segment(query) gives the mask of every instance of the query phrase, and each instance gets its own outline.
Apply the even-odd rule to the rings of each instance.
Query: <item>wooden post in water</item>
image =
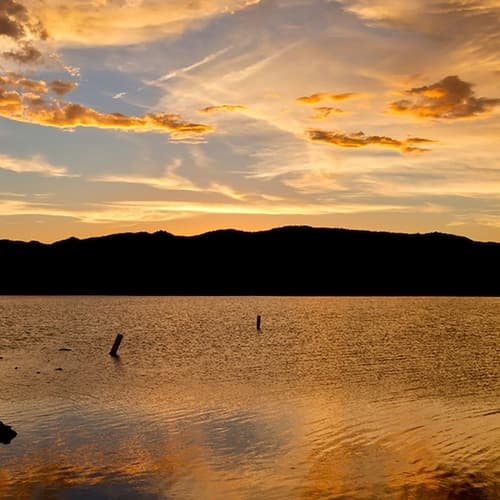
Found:
[[[257,331],[260,331],[261,329],[261,315],[257,315],[256,323],[256,327]]]
[[[119,333],[117,335],[113,345],[109,353],[111,356],[116,357],[118,356],[117,352],[121,342],[123,338],[123,335]]]

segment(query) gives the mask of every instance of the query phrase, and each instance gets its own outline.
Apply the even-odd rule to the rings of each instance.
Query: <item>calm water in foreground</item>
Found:
[[[0,420],[13,426],[19,435],[10,445],[0,445],[0,499],[127,499],[233,499],[382,498],[397,499],[500,498],[500,388],[499,379],[500,299],[476,298],[342,298],[196,297],[0,297]],[[107,354],[117,332],[126,335],[117,360]],[[255,315],[262,314],[262,332],[255,332]]]

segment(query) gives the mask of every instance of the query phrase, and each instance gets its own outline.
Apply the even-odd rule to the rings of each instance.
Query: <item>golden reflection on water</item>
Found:
[[[490,351],[498,339],[498,301],[446,303],[408,299],[404,309],[396,299],[289,299],[265,299],[267,308],[262,336],[241,327],[240,321],[250,299],[239,298],[211,300],[163,299],[85,299],[76,303],[65,299],[47,304],[52,316],[40,318],[44,301],[35,300],[38,325],[45,335],[37,345],[19,343],[3,353],[0,368],[4,388],[0,401],[0,418],[20,433],[11,445],[0,448],[0,498],[145,498],[242,498],[389,498],[400,499],[499,498],[500,406],[495,352]],[[85,338],[85,326],[93,315],[113,322],[119,316],[128,330],[120,359],[116,361],[98,352],[113,335],[102,335],[102,325]],[[55,324],[50,317],[62,317],[70,304],[75,316],[70,323]],[[195,339],[181,331],[196,329],[202,318],[208,325]],[[433,328],[447,336],[429,333],[429,319],[443,316]],[[221,325],[217,317],[230,306],[227,325]],[[168,313],[168,336],[158,317]],[[134,326],[140,319],[141,329],[134,343]],[[71,345],[73,352],[59,352],[57,347]],[[30,303],[17,298],[28,315]],[[459,325],[467,311],[466,328]],[[175,324],[176,310],[184,319]],[[9,334],[0,323],[0,336]],[[453,338],[445,332],[459,329]],[[151,318],[159,324],[157,332]]]
[[[468,485],[460,479],[461,471],[446,470],[446,463],[451,461],[441,443],[452,438],[459,440],[467,436],[469,450],[484,448],[484,435],[498,436],[498,420],[493,419],[476,434],[470,432],[467,422],[432,420],[437,416],[455,409],[444,408],[435,402],[421,401],[389,408],[360,401],[335,401],[319,393],[293,405],[286,401],[259,399],[259,409],[227,408],[224,400],[204,399],[211,387],[201,386],[191,396],[198,396],[198,406],[189,408],[172,408],[172,399],[161,401],[158,394],[153,405],[113,408],[95,417],[96,409],[77,408],[79,412],[111,431],[111,437],[97,427],[78,445],[78,429],[72,429],[40,447],[20,443],[30,451],[10,459],[0,473],[0,498],[34,498],[43,491],[42,498],[71,498],[80,491],[85,499],[94,490],[113,498],[113,492],[127,492],[137,498],[247,498],[249,494],[261,498],[332,498],[345,496],[353,498],[448,498],[451,491],[467,491]],[[162,423],[159,407],[165,405],[175,415],[175,419]],[[487,482],[479,491],[496,493],[498,486]],[[481,488],[481,478],[477,476],[468,488]],[[24,410],[35,414],[36,410],[27,406]],[[133,417],[124,424],[127,412]],[[119,429],[114,439],[113,430],[117,425]]]

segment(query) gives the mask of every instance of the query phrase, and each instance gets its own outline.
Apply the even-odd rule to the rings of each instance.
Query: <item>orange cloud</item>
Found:
[[[14,73],[9,73],[5,75],[0,77],[0,88],[4,89],[13,90],[20,90],[24,92],[28,92],[40,95],[45,93],[49,90],[45,81],[39,80],[34,80],[23,77]]]
[[[472,118],[491,112],[496,105],[500,104],[500,98],[475,97],[472,84],[461,80],[458,76],[448,76],[438,82],[428,86],[413,88],[405,92],[410,98],[397,101],[390,104],[390,111],[397,114],[406,113],[421,118],[432,118],[449,119]]]
[[[331,115],[334,114],[340,114],[345,113],[344,111],[338,108],[330,107],[317,107],[313,109],[315,110],[315,114],[311,116],[312,119],[319,120],[325,119]]]
[[[361,132],[347,134],[340,132],[330,131],[315,129],[309,129],[306,134],[310,140],[316,142],[321,142],[345,148],[359,148],[369,146],[376,146],[398,150],[404,153],[424,152],[429,150],[414,145],[435,142],[428,139],[416,137],[410,137],[403,140],[399,140],[385,136],[368,136]]]
[[[63,128],[82,127],[90,127],[125,130],[130,130],[138,132],[164,131],[177,135],[184,135],[203,134],[213,131],[212,127],[202,124],[190,123],[182,120],[178,114],[158,113],[149,113],[142,116],[129,116],[118,113],[102,113],[90,108],[74,103],[59,103],[55,101],[51,103],[34,104],[31,109],[24,110],[24,116],[22,121]]]
[[[78,86],[78,83],[69,81],[59,80],[55,80],[48,83],[42,80],[35,80],[24,77],[15,73],[8,73],[0,77],[0,88],[3,89],[14,90],[23,93],[30,93],[39,96],[48,92],[49,90],[60,97],[71,91]]]
[[[326,93],[317,93],[307,96],[298,97],[295,101],[305,104],[315,104],[326,100],[337,101],[341,101],[346,100],[360,95],[357,93],[342,93],[338,94]]]
[[[234,112],[243,111],[247,109],[245,106],[239,105],[218,105],[214,106],[209,106],[202,109],[200,109],[200,113],[207,113],[228,112]]]
[[[48,34],[39,21],[34,20],[24,5],[21,4],[15,0],[2,0],[0,3],[0,34],[16,40],[21,40],[29,36],[35,36],[41,39],[46,39]]]
[[[8,59],[14,60],[15,62],[23,64],[31,64],[39,62],[42,58],[42,53],[36,48],[28,42],[24,42],[20,44],[19,49],[3,52],[3,56]]]
[[[0,116],[18,121],[61,128],[88,127],[144,132],[157,131],[167,132],[177,137],[185,137],[203,134],[213,131],[212,126],[184,121],[179,115],[166,113],[150,113],[140,116],[129,116],[118,113],[103,113],[91,108],[75,103],[61,101],[57,99],[46,99],[44,94],[50,89],[57,95],[63,95],[76,87],[75,83],[56,80],[47,85],[45,82],[20,78],[12,74],[0,78]]]
[[[26,64],[37,62],[41,59],[42,55],[40,51],[33,46],[32,40],[45,40],[48,36],[47,32],[39,20],[34,19],[26,7],[15,0],[2,0],[0,3],[0,35],[8,38],[15,45],[14,49],[1,52],[5,58],[14,60],[19,63]]]
[[[53,0],[42,2],[38,0],[24,0],[24,4],[38,16],[50,33],[52,39],[57,43],[67,45],[94,46],[128,45],[156,40],[184,32],[190,26],[205,19],[238,11],[255,4],[261,0],[202,0],[190,1],[168,0],[81,0],[69,2],[65,0]]]
[[[0,116],[5,116],[7,115],[20,113],[22,109],[21,97],[17,92],[13,91],[7,91],[0,88]]]
[[[57,80],[53,80],[49,85],[52,92],[59,96],[62,96],[70,92],[75,89],[79,85],[75,82]]]

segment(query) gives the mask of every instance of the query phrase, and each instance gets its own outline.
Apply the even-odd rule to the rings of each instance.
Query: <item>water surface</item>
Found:
[[[235,499],[378,498],[403,499],[500,498],[500,415],[499,366],[500,299],[476,298],[100,297],[0,297],[0,420],[13,426],[20,435],[8,446],[0,445],[0,498],[108,499],[219,498]],[[125,335],[118,360],[107,354],[118,331]],[[256,314],[262,314],[262,331],[255,331]]]

